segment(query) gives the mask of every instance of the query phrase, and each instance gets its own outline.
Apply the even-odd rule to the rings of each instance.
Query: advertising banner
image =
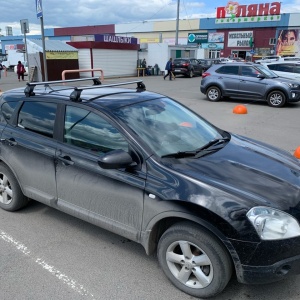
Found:
[[[300,28],[292,28],[294,29],[289,28],[291,29],[281,30],[279,31],[278,36],[276,48],[276,55],[285,56],[300,56],[300,40],[299,42],[300,36]]]
[[[250,42],[253,38],[253,31],[237,31],[233,32],[228,32],[228,47],[235,47],[233,48],[242,47],[251,47]]]
[[[216,50],[220,50],[224,49],[224,43],[202,43],[201,48],[205,49]]]
[[[208,41],[208,33],[189,33],[188,36],[188,43],[195,43],[200,44],[209,42]]]

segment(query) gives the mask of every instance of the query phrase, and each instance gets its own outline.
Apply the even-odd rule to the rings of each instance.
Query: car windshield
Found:
[[[279,77],[278,75],[266,67],[262,65],[260,65],[259,64],[255,66],[256,68],[257,69],[262,73],[268,77],[271,78],[275,78]]]
[[[156,100],[146,101],[121,108],[114,113],[127,124],[132,130],[136,132],[153,151],[159,156],[163,156],[190,151],[194,151],[204,146],[213,141],[217,141],[224,138],[219,131],[206,121],[194,113],[178,103],[168,98],[161,98]]]

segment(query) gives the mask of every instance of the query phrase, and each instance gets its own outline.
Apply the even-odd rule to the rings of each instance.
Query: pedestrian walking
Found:
[[[22,79],[22,81],[24,81],[24,77],[25,69],[24,65],[20,62],[22,61],[18,61],[17,68],[17,73],[19,82],[21,77]]]
[[[167,69],[167,74],[164,75],[164,81],[165,79],[165,78],[169,76],[169,80],[172,80],[172,58],[170,58],[167,63],[165,69],[166,71]]]
[[[1,63],[0,61],[0,78],[1,80],[1,75],[2,71],[4,68],[2,64]]]

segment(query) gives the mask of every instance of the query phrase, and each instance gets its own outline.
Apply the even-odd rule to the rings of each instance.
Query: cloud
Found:
[[[89,0],[42,0],[44,28],[85,26],[92,25],[119,24],[142,21],[146,21],[166,19],[176,19],[177,15],[177,0],[149,0],[145,1],[137,0],[113,0],[109,1]],[[0,0],[1,13],[0,26],[2,30],[2,34],[6,35],[6,27],[11,26],[13,30],[13,35],[21,35],[20,22],[21,19],[28,19],[29,22],[30,34],[41,34],[40,20],[36,16],[35,0],[13,0],[15,1]],[[216,13],[216,7],[225,6],[228,0],[217,0],[209,2],[201,0],[181,0],[180,3],[179,15],[180,19],[214,17]],[[286,0],[282,5],[281,12],[283,13],[300,12],[300,0]],[[258,2],[248,0],[241,0],[240,3],[246,5]]]

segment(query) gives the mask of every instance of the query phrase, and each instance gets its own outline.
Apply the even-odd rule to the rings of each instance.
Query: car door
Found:
[[[239,97],[243,98],[258,99],[262,99],[264,96],[266,89],[267,84],[267,80],[266,79],[258,78],[256,77],[261,73],[257,70],[253,66],[249,65],[250,66],[240,66],[240,78],[238,86],[239,88]]]
[[[65,115],[63,141],[59,146],[56,156],[57,160],[57,182],[58,204],[59,209],[128,238],[136,240],[141,228],[143,208],[143,199],[146,175],[141,171],[118,169],[102,169],[99,165],[99,157],[105,153],[115,149],[122,149],[128,152],[129,148],[128,142],[117,128],[103,116],[91,111],[75,106],[67,105],[65,111]]]
[[[194,73],[201,75],[202,73],[202,67],[200,62],[196,59],[191,59],[191,63],[192,63],[194,69]]]
[[[57,104],[47,102],[43,99],[41,102],[35,96],[35,101],[26,101],[20,105],[15,114],[3,131],[1,138],[1,155],[3,160],[15,174],[24,193],[28,197],[52,206],[56,200],[55,163],[55,156],[57,144],[55,137],[55,124],[57,108]]]
[[[216,80],[216,84],[218,84],[222,89],[222,94],[223,96],[227,96],[236,97],[239,93],[239,88],[238,90],[240,76],[239,75],[239,66],[227,65],[223,65],[215,71],[216,73],[216,78],[213,78]]]

